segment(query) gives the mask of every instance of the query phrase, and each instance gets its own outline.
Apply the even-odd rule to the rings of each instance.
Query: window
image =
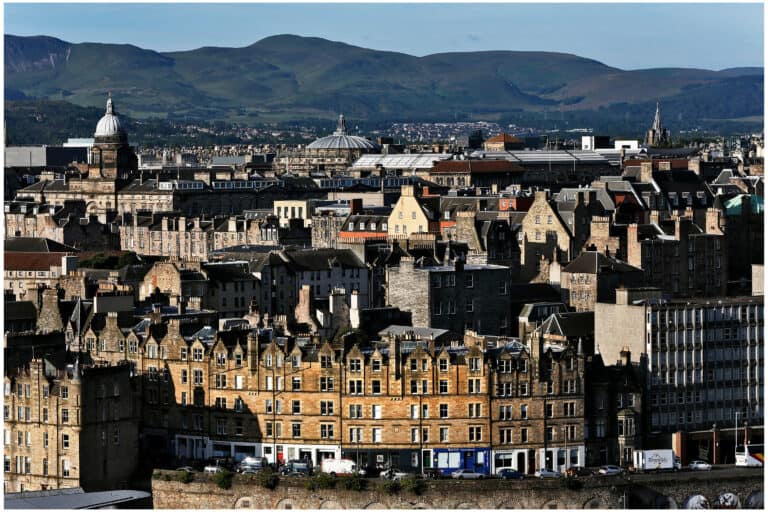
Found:
[[[411,428],[411,443],[418,443],[419,441],[419,429],[417,428]]]
[[[482,441],[482,427],[480,426],[470,426],[469,429],[469,441],[472,442]]]
[[[381,394],[381,381],[377,380],[373,380],[375,381],[372,381],[372,393],[375,394]]]
[[[193,372],[193,381],[194,385],[199,386],[203,384],[203,371],[200,369],[194,369]]]
[[[448,380],[446,379],[441,379],[439,382],[439,393],[442,394],[447,394],[448,392]]]
[[[68,423],[69,423],[69,413],[68,409],[63,408],[61,411],[61,422],[65,424]]]
[[[329,392],[334,390],[334,379],[331,377],[320,377],[320,391],[325,392]]]
[[[443,372],[447,372],[448,370],[448,360],[443,358],[439,360],[439,371]]]
[[[333,415],[334,406],[334,402],[332,401],[321,401],[320,403],[321,415]]]
[[[301,437],[301,424],[299,423],[292,423],[292,436],[293,438],[297,438]]]
[[[62,459],[62,476],[65,477],[69,477],[70,475],[70,470],[69,461],[66,459]]]
[[[371,410],[371,418],[376,419],[381,419],[382,417],[382,406],[380,405],[372,405]]]
[[[186,361],[187,359],[187,349],[188,348],[184,347],[180,349],[180,358],[182,361]]]
[[[234,355],[235,359],[235,366],[237,367],[241,367],[242,365],[242,355],[241,353],[237,353]]]
[[[377,359],[375,359],[371,361],[372,371],[377,372],[381,371],[381,360]]]
[[[195,347],[192,351],[192,356],[193,361],[202,361],[203,359],[203,349],[199,347]]]
[[[512,406],[510,405],[501,405],[499,408],[499,419],[502,420],[511,420],[512,418]]]
[[[554,431],[553,427],[547,427],[545,430],[546,441],[553,441],[554,437]]]
[[[481,380],[479,379],[469,379],[469,387],[468,392],[471,394],[479,394],[481,391]]]
[[[120,443],[120,432],[119,428],[115,428],[115,429],[113,432],[113,444],[115,445],[119,445]]]
[[[499,431],[500,443],[503,444],[511,444],[512,442],[512,429],[510,428],[501,428]]]
[[[352,372],[360,372],[361,370],[361,360],[359,359],[350,359],[349,362],[349,371]]]
[[[550,418],[553,417],[553,404],[551,403],[547,403],[546,406],[546,417]]]
[[[349,395],[363,395],[363,384],[362,380],[350,380],[349,383]]]
[[[447,443],[449,440],[449,427],[440,427],[439,432],[440,437],[439,438],[441,443]]]
[[[349,407],[349,417],[353,419],[360,418],[362,418],[362,405],[358,404],[351,404]]]
[[[324,439],[329,439],[334,437],[334,425],[332,424],[321,424],[320,427],[321,438]]]
[[[469,417],[472,418],[481,417],[481,408],[482,404],[478,403],[470,403],[469,406]]]
[[[499,284],[499,286],[498,291],[499,295],[507,295],[507,285],[506,281],[501,281]]]
[[[474,300],[470,298],[469,298],[467,299],[466,300],[466,306],[465,308],[466,312],[473,312],[474,310]]]
[[[526,404],[522,404],[520,410],[521,419],[527,419],[528,417],[528,405]]]
[[[373,428],[372,431],[373,442],[376,443],[382,443],[382,428]]]
[[[64,449],[68,449],[70,443],[69,434],[62,434],[62,448]]]
[[[331,368],[332,366],[332,357],[328,355],[323,355],[320,357],[321,367],[322,368]]]
[[[442,418],[448,418],[448,404],[440,404],[439,407],[439,417]]]
[[[224,397],[216,397],[215,402],[215,407],[219,409],[226,409],[227,407],[227,399]]]
[[[474,287],[474,283],[473,274],[469,274],[465,276],[465,287],[468,288],[472,288]]]
[[[67,386],[62,386],[61,389],[61,398],[64,399],[68,399],[69,395]]]
[[[292,400],[292,414],[297,415],[301,414],[301,401],[299,400]]]
[[[43,475],[46,476],[48,475],[48,459],[46,458],[44,458],[42,463],[43,469]],[[9,470],[8,468],[7,472]]]
[[[521,428],[520,432],[521,436],[521,443],[527,443],[528,441],[528,429],[526,428]]]
[[[227,378],[226,374],[216,374],[215,377],[215,388],[222,389],[227,387]]]
[[[188,381],[188,372],[186,369],[182,369],[180,379],[182,384],[186,384]]]
[[[528,394],[528,383],[526,382],[522,382],[520,385],[520,395],[523,396],[527,396]]]
[[[417,394],[418,392],[418,381],[416,380],[410,380],[410,393],[413,394]]]
[[[293,377],[292,380],[292,391],[300,391],[301,389],[301,378],[299,377]]]
[[[49,442],[49,437],[48,432],[44,432],[43,435],[43,444],[44,448],[48,448]]]
[[[470,371],[480,371],[481,367],[480,358],[474,357],[469,359],[469,367]]]

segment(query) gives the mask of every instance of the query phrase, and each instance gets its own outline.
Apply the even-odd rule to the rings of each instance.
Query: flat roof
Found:
[[[73,488],[48,491],[41,491],[5,494],[4,503],[4,508],[9,509],[84,509],[113,508],[117,505],[129,503],[152,497],[150,493],[136,490],[119,490],[84,493],[81,488]]]

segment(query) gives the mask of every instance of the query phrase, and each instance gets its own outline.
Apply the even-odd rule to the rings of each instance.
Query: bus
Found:
[[[749,444],[747,445],[738,445],[736,449],[735,462],[735,466],[752,467],[763,467],[764,457],[763,444]]]

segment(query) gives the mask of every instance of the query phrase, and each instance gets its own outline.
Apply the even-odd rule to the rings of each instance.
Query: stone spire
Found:
[[[660,136],[662,132],[661,118],[660,113],[660,105],[658,99],[656,109],[654,120],[652,128],[656,131],[657,136]]]

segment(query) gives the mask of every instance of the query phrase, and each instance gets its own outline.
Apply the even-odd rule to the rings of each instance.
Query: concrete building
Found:
[[[622,351],[631,352],[633,359],[643,364],[648,374],[645,391],[647,432],[670,433],[677,431],[689,432],[709,430],[713,424],[732,424],[736,410],[751,425],[762,425],[764,417],[763,395],[764,313],[762,297],[719,297],[678,300],[661,300],[656,292],[631,290],[617,290],[616,304],[597,303],[595,310],[596,347],[605,361],[620,361]]]

